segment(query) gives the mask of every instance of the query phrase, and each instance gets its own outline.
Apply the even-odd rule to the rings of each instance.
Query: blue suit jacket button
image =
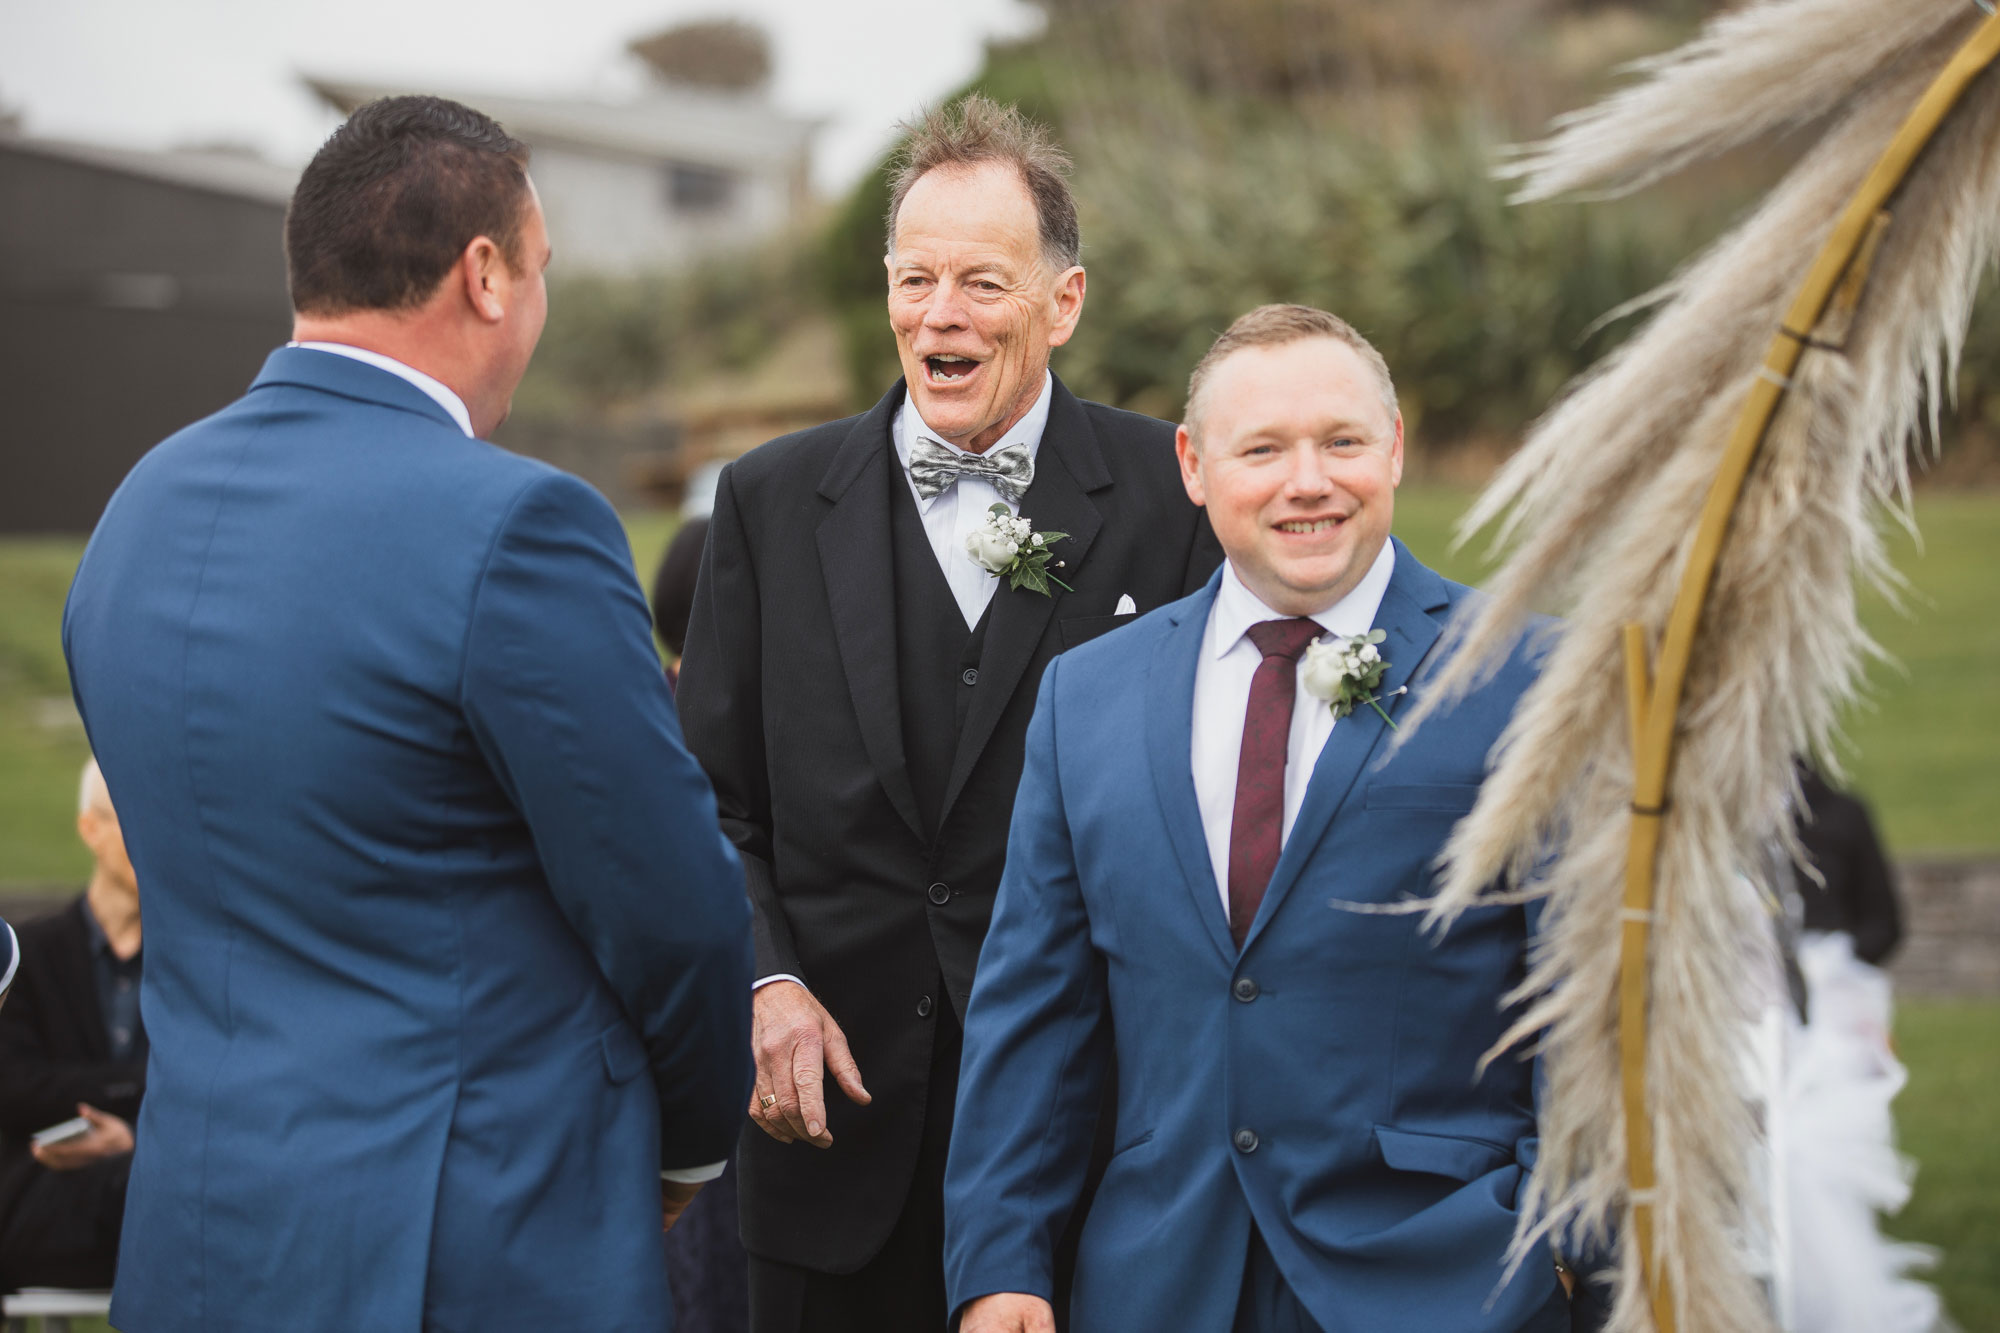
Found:
[[[951,891],[948,886],[942,883],[932,883],[928,889],[928,897],[930,902],[941,906],[948,902],[951,896]]]
[[[1237,979],[1233,984],[1232,991],[1235,998],[1241,1002],[1248,1003],[1256,999],[1260,993],[1260,988],[1254,980],[1246,977]]]
[[[916,1012],[920,1018],[929,1018],[934,1010],[934,1003],[931,996],[924,995],[919,998],[916,1007]]]
[[[1233,1136],[1233,1144],[1239,1152],[1246,1154],[1254,1152],[1259,1145],[1258,1135],[1252,1130],[1248,1128],[1240,1128]]]

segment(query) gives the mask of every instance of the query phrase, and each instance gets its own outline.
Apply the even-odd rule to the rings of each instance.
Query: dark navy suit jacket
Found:
[[[1297,1297],[1327,1332],[1518,1330],[1552,1298],[1554,1266],[1531,1263],[1503,1287],[1503,1263],[1535,1137],[1532,1064],[1505,1056],[1479,1075],[1478,1060],[1504,1030],[1501,997],[1521,978],[1530,918],[1519,905],[1475,908],[1440,938],[1415,915],[1361,913],[1346,907],[1430,896],[1435,856],[1476,797],[1489,753],[1534,670],[1525,655],[1391,754],[1385,723],[1362,707],[1333,728],[1244,948],[1235,948],[1211,866],[1190,770],[1193,685],[1217,576],[1205,589],[1056,659],[1041,684],[1002,882],[971,1001],[947,1188],[947,1270],[953,1307],[996,1290],[1049,1294],[1051,1250],[1081,1186],[1101,1085],[1115,1055],[1117,1096],[1113,1155],[1084,1225],[1071,1316],[1078,1333],[1149,1329],[1225,1333],[1232,1325],[1253,1221]],[[1384,690],[1423,689],[1425,664],[1464,588],[1442,579],[1401,548],[1375,625],[1386,631]]]
[[[620,525],[602,498],[578,480],[465,436],[430,398],[397,376],[324,351],[277,350],[244,399],[153,449],[115,494],[80,566],[64,622],[76,698],[115,800],[145,900],[144,1020],[153,1043],[112,1318],[125,1330],[646,1330],[670,1327],[660,1231],[659,1170],[721,1160],[733,1144],[748,1094],[749,917],[738,860],[719,832],[710,788],[684,749]]]

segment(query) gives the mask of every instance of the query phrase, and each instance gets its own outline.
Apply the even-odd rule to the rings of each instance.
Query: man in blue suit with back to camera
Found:
[[[661,1233],[731,1150],[750,1087],[748,902],[706,780],[685,751],[617,516],[585,483],[481,441],[503,418],[544,323],[549,243],[522,146],[484,115],[436,98],[394,98],[362,106],[305,168],[286,222],[296,341],[273,353],[245,398],[151,450],[113,497],[76,574],[63,629],[77,700],[147,891],[143,1013],[152,1048],[111,1317],[127,1333],[310,1330],[651,1333],[671,1326]]]
[[[1501,999],[1521,977],[1532,916],[1520,905],[1474,909],[1441,936],[1421,930],[1422,916],[1364,909],[1429,895],[1433,861],[1478,794],[1488,756],[1534,670],[1525,653],[1393,750],[1390,727],[1407,691],[1422,692],[1449,615],[1470,593],[1427,569],[1389,535],[1404,438],[1387,365],[1352,327],[1318,309],[1267,305],[1240,318],[1197,366],[1177,446],[1188,494],[1206,509],[1228,561],[1203,590],[1056,659],[1041,684],[1002,882],[972,995],[947,1181],[947,1275],[964,1333],[1052,1330],[1050,1254],[1082,1184],[1101,1083],[1116,1060],[1114,1152],[1083,1226],[1070,1314],[1077,1333],[1156,1329],[1187,1333],[1539,1333],[1571,1327],[1566,1275],[1546,1250],[1503,1280],[1517,1202],[1536,1144],[1532,1063],[1508,1057],[1478,1068],[1506,1024]],[[1364,697],[1348,712],[1329,703],[1346,676]]]

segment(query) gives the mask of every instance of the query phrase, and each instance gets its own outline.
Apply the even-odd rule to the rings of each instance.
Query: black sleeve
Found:
[[[721,826],[741,855],[752,906],[756,975],[803,974],[774,883],[769,784],[763,739],[761,605],[754,561],[738,503],[733,464],[721,473],[690,615],[677,697],[685,739],[715,787]]]
[[[0,1014],[0,1133],[15,1141],[75,1116],[79,1101],[131,1121],[136,1114],[143,1089],[143,1064],[63,1059],[49,1038],[49,1025],[63,997],[52,992],[48,971],[24,956],[41,941],[23,939],[24,958],[14,986]]]
[[[1895,951],[1902,937],[1901,907],[1892,871],[1888,864],[1865,803],[1851,799],[1843,802],[1847,836],[1842,839],[1848,861],[1846,882],[1849,900],[1845,905],[1854,940],[1855,955],[1870,964],[1882,965]]]

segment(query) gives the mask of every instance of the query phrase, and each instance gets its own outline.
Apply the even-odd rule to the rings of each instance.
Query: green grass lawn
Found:
[[[1910,1082],[1894,1104],[1901,1148],[1920,1164],[1912,1200],[1887,1228],[1900,1238],[1925,1242],[1942,1250],[1942,1263],[1930,1277],[1941,1289],[1949,1312],[1967,1331],[2000,1329],[2000,1136],[1994,1132],[1995,1109],[2000,1099],[2000,1001],[1905,1000],[1899,1004],[1895,1027],[1898,1052],[1910,1071]]]

